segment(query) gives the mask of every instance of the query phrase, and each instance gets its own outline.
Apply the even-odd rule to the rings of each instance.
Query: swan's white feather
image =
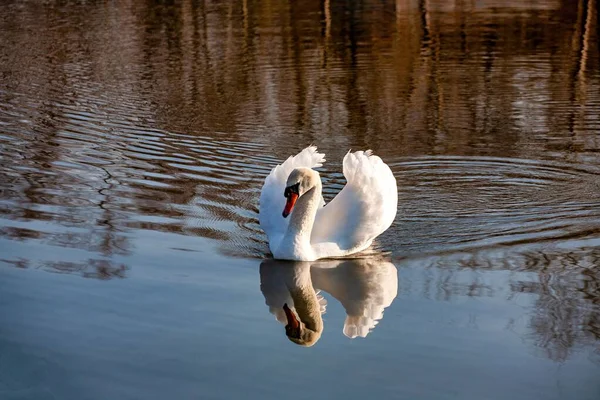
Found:
[[[373,239],[385,231],[392,223],[396,215],[397,207],[397,186],[396,181],[389,167],[378,156],[372,155],[371,151],[359,151],[346,154],[343,161],[343,172],[347,182],[345,186],[331,202],[317,212],[313,229],[311,235],[311,243],[318,257],[341,256],[363,250],[369,246]]]
[[[269,244],[271,251],[276,248],[288,228],[289,218],[283,218],[282,213],[286,200],[284,196],[285,185],[288,177],[293,170],[300,167],[315,168],[321,167],[323,162],[325,162],[325,154],[317,152],[317,146],[309,146],[295,156],[290,156],[285,162],[274,167],[266,178],[261,193],[259,205],[259,222],[262,228],[268,236]],[[324,204],[323,199],[320,203]]]
[[[311,260],[328,257],[340,257],[364,250],[371,245],[373,239],[385,231],[392,223],[396,215],[398,195],[396,181],[389,167],[377,156],[373,155],[371,150],[347,153],[343,160],[343,172],[347,182],[345,186],[331,202],[325,205],[321,195],[319,208],[316,214],[310,237],[311,253],[301,254],[297,260]],[[318,153],[315,146],[310,146],[295,156],[288,158],[283,164],[275,166],[265,180],[260,197],[259,222],[268,237],[270,250],[274,253],[278,249],[287,230],[290,219],[281,216],[286,200],[283,194],[288,177],[293,170],[300,167],[315,168],[320,167],[324,161],[324,154]]]

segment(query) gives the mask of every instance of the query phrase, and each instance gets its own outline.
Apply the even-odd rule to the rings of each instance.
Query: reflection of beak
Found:
[[[286,303],[285,305],[284,303],[283,309],[286,315],[287,319],[288,325],[291,329],[295,330],[299,329],[300,325],[298,320],[295,315]]]
[[[299,196],[295,193],[290,193],[287,199],[285,207],[283,211],[282,216],[285,218],[290,214]]]

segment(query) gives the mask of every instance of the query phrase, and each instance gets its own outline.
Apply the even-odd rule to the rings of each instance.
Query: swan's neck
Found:
[[[300,197],[297,201],[293,210],[286,234],[285,239],[294,241],[295,247],[305,245],[310,245],[310,238],[315,218],[319,205],[321,197],[321,186],[319,183]]]

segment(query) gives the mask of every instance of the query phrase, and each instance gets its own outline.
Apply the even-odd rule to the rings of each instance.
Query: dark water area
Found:
[[[335,1],[63,1],[0,1],[0,399],[213,399],[252,398],[545,399],[600,399],[600,34],[598,0],[482,1],[461,0]],[[312,143],[328,158],[321,171],[327,201],[345,184],[340,162],[348,150],[372,149],[390,166],[398,182],[399,200],[396,220],[364,258],[291,264],[272,260],[258,221],[258,199],[263,180],[272,167]],[[305,304],[322,326],[312,347],[303,348],[287,340],[281,306],[294,284],[310,289],[317,300]]]

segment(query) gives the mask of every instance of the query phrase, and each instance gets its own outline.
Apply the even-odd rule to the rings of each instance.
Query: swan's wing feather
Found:
[[[288,177],[293,170],[300,167],[315,168],[320,167],[325,160],[325,155],[318,152],[316,146],[309,146],[296,155],[290,157],[283,163],[274,167],[266,178],[263,185],[259,202],[259,221],[262,228],[267,235],[270,244],[282,237],[286,230],[290,219],[283,218],[282,213],[286,200],[284,196],[285,185]]]
[[[369,244],[377,236],[386,230],[392,223],[396,215],[398,198],[396,181],[388,165],[383,162],[380,157],[374,155],[369,151],[360,151],[346,154],[343,161],[343,171],[347,183],[333,200],[317,212],[315,222],[311,236],[311,243],[325,252],[331,252],[331,246],[338,248],[341,256],[348,251],[355,250]]]

